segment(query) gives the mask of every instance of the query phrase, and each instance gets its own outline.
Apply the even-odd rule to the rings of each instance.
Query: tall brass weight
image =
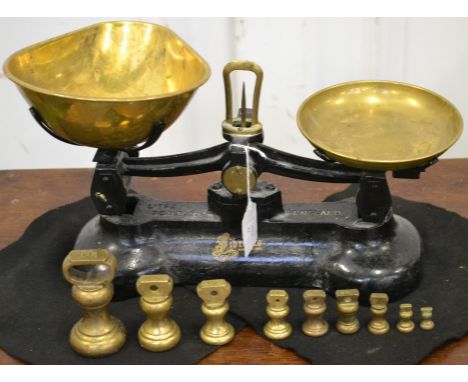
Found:
[[[75,351],[82,355],[90,357],[99,357],[109,355],[119,351],[126,341],[126,331],[122,322],[109,314],[107,308],[113,296],[113,286],[112,282],[116,269],[116,259],[106,250],[72,250],[63,262],[63,274],[67,281],[72,284],[72,298],[84,309],[84,316],[73,327],[69,336],[70,344]]]
[[[234,338],[235,330],[231,324],[224,320],[224,316],[229,312],[229,305],[226,301],[231,292],[231,286],[226,280],[220,279],[214,280],[205,280],[198,284],[197,289],[198,296],[203,300],[202,309],[203,314],[207,317],[207,321],[200,330],[200,336],[203,341],[210,345],[223,345],[229,342]]]
[[[329,327],[328,323],[323,319],[323,315],[326,310],[326,293],[322,290],[308,290],[303,293],[304,303],[304,311],[308,316],[307,320],[303,323],[302,327],[303,333],[309,336],[316,337],[325,335],[328,331]]]
[[[387,293],[372,293],[370,297],[371,310],[373,317],[368,326],[368,330],[375,335],[381,335],[385,334],[389,331],[390,327],[389,323],[384,317],[388,309],[387,305],[389,300]]]
[[[359,308],[359,290],[355,289],[351,289],[347,290],[337,290],[335,294],[336,294],[337,304],[337,309],[339,313],[339,318],[337,322],[336,327],[339,332],[343,334],[352,334],[358,331],[360,327],[360,325],[356,315]]]
[[[286,317],[289,313],[289,308],[287,304],[289,299],[288,293],[284,290],[270,290],[267,296],[267,301],[268,305],[266,311],[270,319],[264,326],[263,331],[267,338],[275,340],[281,340],[290,336],[292,332],[292,327],[290,323],[286,321]]]
[[[168,317],[168,313],[172,306],[173,299],[171,295],[173,287],[173,279],[168,275],[144,275],[139,277],[136,286],[138,291],[141,296],[140,301],[140,305],[142,309],[147,315],[147,319],[141,326],[138,333],[138,339],[141,346],[147,350],[155,352],[160,352],[168,350],[176,346],[180,340],[181,336],[180,330],[175,321]]]

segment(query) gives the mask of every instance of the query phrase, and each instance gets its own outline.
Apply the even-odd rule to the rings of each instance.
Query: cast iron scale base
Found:
[[[227,190],[221,182],[211,185],[208,190],[208,202],[189,202],[159,201],[134,193],[128,189],[130,176],[165,176],[186,175],[225,169],[246,161],[244,151],[237,143],[222,145],[193,153],[155,158],[135,158],[122,151],[98,151],[96,158],[97,163],[91,195],[100,215],[91,220],[79,234],[75,249],[106,248],[114,254],[118,261],[118,274],[114,281],[119,295],[131,295],[135,294],[134,283],[141,274],[167,273],[179,284],[196,284],[204,279],[225,278],[235,285],[316,287],[330,292],[343,288],[359,288],[364,299],[370,292],[385,291],[394,299],[411,292],[418,282],[422,247],[418,232],[409,221],[392,213],[391,198],[384,173],[372,173],[345,167],[339,164],[302,158],[274,150],[260,143],[250,143],[250,147],[260,150],[265,156],[256,151],[250,150],[251,162],[256,174],[268,172],[305,180],[350,183],[359,183],[359,191],[356,198],[335,202],[308,204],[282,204],[280,191],[272,184],[263,182],[257,184],[252,196],[258,207],[258,242],[249,257],[244,256],[240,227],[246,204],[246,196],[238,197]],[[422,168],[393,174],[400,177],[417,177]]]

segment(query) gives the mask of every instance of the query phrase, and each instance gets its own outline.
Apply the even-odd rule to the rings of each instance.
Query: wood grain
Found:
[[[250,327],[246,327],[239,332],[231,343],[222,347],[217,351],[213,353],[201,361],[200,364],[209,365],[222,365],[226,364],[233,365],[249,365],[266,364],[289,365],[303,365],[310,364],[308,361],[302,358],[292,351],[279,347],[261,337]]]
[[[18,239],[32,221],[49,210],[88,196],[93,169],[55,169],[53,170],[17,170],[0,172],[0,188],[1,192],[0,205],[0,249]],[[430,203],[457,213],[468,218],[468,159],[444,160],[431,168],[418,180],[389,179],[392,194],[416,201]],[[251,328],[247,327],[238,333],[234,341],[202,360],[200,364],[304,364],[309,363],[289,350],[283,349],[273,344],[256,334]],[[220,178],[218,173],[189,176],[174,178],[134,178],[133,187],[141,193],[164,200],[205,200],[207,186]],[[345,189],[348,185],[338,184],[314,183],[278,177],[266,173],[262,178],[273,182],[282,190],[284,202],[316,202],[335,192]],[[425,364],[468,364],[468,336],[460,340],[453,342],[437,350],[421,363]],[[0,364],[18,364],[19,362],[0,350]]]

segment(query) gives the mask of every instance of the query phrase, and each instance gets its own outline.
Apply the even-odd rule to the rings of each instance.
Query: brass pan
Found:
[[[410,84],[386,81],[354,81],[333,86],[317,92],[305,100],[298,110],[297,122],[301,131],[311,144],[334,160],[353,167],[377,171],[394,170],[415,167],[423,164],[440,155],[455,143],[462,133],[463,123],[460,113],[450,102],[433,92]]]
[[[183,110],[197,88],[207,81],[210,75],[210,67],[194,50],[172,31],[162,26],[141,22],[118,21],[97,24],[28,47],[13,54],[4,64],[4,72],[19,88],[29,103],[37,109],[44,120],[55,133],[64,138],[79,144],[99,148],[123,148],[132,146],[147,139],[154,125],[163,122],[167,128],[174,122]]]

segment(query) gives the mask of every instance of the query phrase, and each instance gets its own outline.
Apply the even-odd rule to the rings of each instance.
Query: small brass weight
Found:
[[[180,340],[181,336],[180,330],[175,321],[168,317],[168,313],[172,306],[173,299],[171,294],[173,289],[173,279],[168,275],[160,274],[162,275],[143,275],[139,277],[136,284],[137,292],[141,295],[140,302],[141,309],[147,314],[147,319],[141,326],[138,332],[138,339],[141,346],[147,350],[155,352],[160,352],[168,350],[176,346]]]
[[[413,315],[413,311],[412,304],[408,303],[405,303],[400,305],[400,311],[399,313],[400,319],[397,324],[397,328],[400,332],[404,333],[408,333],[412,332],[415,328],[415,324],[412,320]]]
[[[303,323],[302,327],[303,333],[309,336],[316,337],[325,335],[329,331],[329,326],[327,322],[323,319],[323,314],[326,310],[326,293],[322,290],[308,290],[303,293],[304,303],[304,311],[308,316],[307,320]]]
[[[373,315],[372,319],[368,325],[368,329],[372,334],[377,335],[381,335],[385,334],[389,331],[390,327],[389,323],[384,317],[387,312],[388,308],[388,301],[389,299],[387,293],[372,293],[370,296],[371,311]]]
[[[223,345],[231,341],[234,337],[235,331],[232,325],[223,319],[229,310],[229,305],[226,301],[231,292],[231,286],[226,280],[220,279],[213,280],[205,280],[199,283],[197,287],[197,295],[203,300],[202,309],[203,314],[207,317],[207,321],[201,329],[200,334],[201,339],[206,343],[210,345]]]
[[[432,321],[433,308],[431,307],[421,307],[420,309],[421,315],[420,328],[424,330],[431,330],[433,329],[435,325],[433,319]]]
[[[72,290],[72,297],[84,309],[84,315],[72,328],[69,336],[70,344],[75,351],[82,355],[90,357],[99,357],[109,355],[119,351],[126,341],[126,332],[122,322],[109,314],[107,308],[113,296],[113,286],[112,281],[114,277],[117,265],[116,260],[112,254],[106,250],[72,250],[63,261],[63,273],[66,280],[73,285]]]
[[[268,305],[266,311],[270,319],[264,326],[263,331],[267,338],[277,340],[281,340],[290,336],[292,332],[291,324],[286,321],[285,318],[289,313],[289,308],[287,304],[289,298],[288,293],[284,290],[270,290],[267,296]]]
[[[349,289],[345,290],[336,290],[335,294],[337,301],[337,309],[339,313],[339,317],[337,322],[336,327],[339,332],[343,334],[352,334],[358,331],[360,327],[356,314],[359,308],[359,290],[355,289]]]

